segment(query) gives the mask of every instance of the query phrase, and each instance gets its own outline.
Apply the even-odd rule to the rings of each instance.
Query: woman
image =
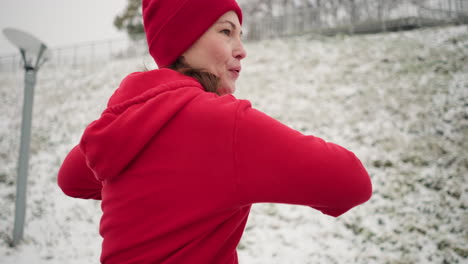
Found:
[[[84,132],[80,143],[68,154],[58,174],[58,184],[67,195],[80,198],[102,199],[103,214],[100,225],[100,233],[103,237],[101,263],[237,263],[236,247],[241,237],[252,204],[266,202],[285,203],[309,206],[335,217],[368,200],[372,194],[369,176],[359,160],[346,149],[312,136],[305,136],[251,107],[248,101],[236,99],[232,94],[241,69],[241,60],[247,56],[241,41],[242,12],[234,0],[143,0],[144,23],[150,53],[159,66],[158,70],[130,74],[121,84],[109,101],[108,106],[99,119],[90,124]]]

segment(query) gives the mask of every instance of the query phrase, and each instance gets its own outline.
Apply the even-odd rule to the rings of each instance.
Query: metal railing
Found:
[[[136,48],[136,45],[126,38],[121,38],[119,39],[113,39],[98,41],[83,43],[72,45],[53,48],[49,49],[49,54],[45,68],[50,68],[68,66],[75,67],[92,64],[103,63],[120,58],[131,57],[135,56],[139,52]],[[5,72],[16,71],[22,68],[22,61],[18,51],[18,54],[15,54],[0,56],[0,72]]]
[[[376,0],[362,0],[358,10],[347,5],[343,5],[338,8],[306,8],[291,10],[276,16],[267,16],[244,19],[245,40],[250,41],[310,33],[316,33],[329,35],[339,33],[371,33],[385,31],[391,31],[417,27],[442,25],[448,23],[468,23],[468,0],[430,0],[420,4],[416,1],[405,1],[391,9],[387,9],[381,6],[376,9]],[[49,68],[53,67],[89,65],[99,63],[104,63],[115,59],[146,54],[146,44],[143,37],[141,43],[135,43],[125,38],[69,45],[50,49],[52,55],[45,66]],[[21,68],[21,59],[19,54],[0,56],[0,72],[16,71]],[[380,0],[381,4],[386,2]]]
[[[468,0],[433,0],[420,5],[416,2],[405,1],[396,6],[389,8],[383,5],[378,6],[375,0],[364,0],[359,2],[358,10],[349,6],[344,5],[337,8],[332,8],[328,6],[299,9],[295,9],[280,15],[274,16],[264,16],[251,19],[245,18],[246,40],[258,40],[270,38],[304,34],[309,33],[332,34],[341,33],[372,33],[386,31],[391,31],[416,27],[443,25],[449,23],[468,23],[467,19],[468,15]]]

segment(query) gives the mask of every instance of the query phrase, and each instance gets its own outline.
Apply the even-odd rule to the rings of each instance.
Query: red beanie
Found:
[[[143,0],[142,6],[143,18],[149,52],[156,62],[159,68],[167,67],[172,63],[180,56],[213,25],[219,17],[230,11],[235,11],[242,25],[242,12],[235,0]]]

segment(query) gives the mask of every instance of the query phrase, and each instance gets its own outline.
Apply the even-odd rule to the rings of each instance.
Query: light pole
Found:
[[[13,28],[7,28],[2,31],[6,38],[19,49],[23,60],[25,73],[24,82],[24,94],[23,111],[21,131],[21,136],[16,187],[15,220],[13,234],[12,246],[16,246],[23,237],[24,224],[26,209],[26,191],[29,162],[29,154],[32,118],[32,112],[34,93],[34,88],[36,80],[36,76],[39,69],[46,61],[45,52],[47,48],[45,44],[30,34]]]

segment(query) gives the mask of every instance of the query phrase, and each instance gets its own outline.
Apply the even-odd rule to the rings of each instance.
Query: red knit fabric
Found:
[[[100,225],[100,233],[103,238],[101,261],[108,264],[119,263],[238,263],[236,248],[244,229],[252,203],[271,202],[310,206],[332,216],[337,216],[368,200],[371,194],[371,183],[367,172],[354,154],[343,148],[316,137],[304,135],[252,108],[248,101],[237,99],[231,95],[220,96],[204,91],[198,82],[172,70],[163,69],[132,74],[125,79],[109,101],[108,106],[99,119],[91,123],[84,132],[80,145],[69,153],[58,174],[58,183],[64,192],[72,197],[102,199],[103,214]]]
[[[242,12],[235,0],[143,0],[142,7],[144,26],[150,53],[160,69],[171,64],[180,56],[221,16],[229,11],[235,11],[242,25]]]

